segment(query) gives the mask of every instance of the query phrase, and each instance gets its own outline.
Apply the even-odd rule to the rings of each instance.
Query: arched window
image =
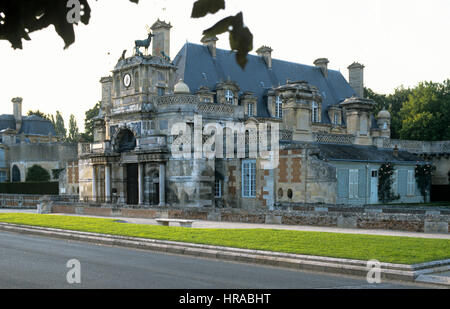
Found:
[[[317,103],[315,102],[313,102],[312,105],[312,122],[315,123],[319,122],[319,107]]]
[[[18,169],[17,165],[14,165],[12,169],[12,182],[21,182],[21,174],[19,168]]]

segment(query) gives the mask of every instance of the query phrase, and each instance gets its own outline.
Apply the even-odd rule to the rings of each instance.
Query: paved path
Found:
[[[380,230],[356,229],[337,228],[329,227],[303,226],[280,225],[260,224],[243,223],[221,222],[196,220],[195,221],[192,228],[207,228],[230,229],[267,229],[290,230],[304,231],[325,232],[335,233],[358,234],[392,236],[415,237],[419,238],[450,239],[450,234],[433,234],[429,233],[407,232],[400,231]],[[135,224],[157,225],[157,222],[153,219],[140,219],[136,218],[114,217],[113,219],[124,221]],[[36,213],[36,210],[8,210],[2,209],[0,213]],[[106,218],[111,219],[111,217],[88,216],[84,215],[62,214],[54,214],[57,215],[78,216],[85,217]]]
[[[15,288],[70,289],[74,288],[139,289],[298,289],[307,288],[346,289],[421,288],[416,284],[385,282],[378,284],[370,284],[363,278],[358,278],[326,274],[321,274],[263,266],[220,261],[208,259],[157,253],[133,249],[95,245],[87,243],[42,237],[0,232],[0,288]],[[78,259],[81,267],[81,284],[69,285],[65,279],[69,269],[66,264],[71,259]]]

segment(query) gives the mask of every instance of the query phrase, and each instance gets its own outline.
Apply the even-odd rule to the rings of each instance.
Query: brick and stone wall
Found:
[[[255,210],[200,208],[174,208],[160,207],[144,209],[99,207],[83,205],[76,205],[64,203],[55,203],[52,210],[53,213],[80,214],[110,217],[157,218],[165,218],[203,220],[225,222],[233,222],[267,224],[301,225],[361,229],[375,229],[433,233],[449,233],[450,210],[448,207],[399,207],[389,206],[353,207],[305,205],[286,206],[276,210]]]

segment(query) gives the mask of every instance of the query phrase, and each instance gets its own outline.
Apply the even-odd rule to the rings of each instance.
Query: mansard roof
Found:
[[[217,49],[216,59],[212,57],[207,47],[202,45],[186,43],[176,57],[174,63],[178,68],[178,79],[182,78],[192,91],[196,92],[201,86],[208,86],[211,90],[215,89],[217,83],[229,80],[235,81],[240,87],[242,92],[251,91],[258,97],[258,117],[270,117],[266,96],[269,90],[285,84],[287,80],[305,80],[310,84],[317,87],[323,98],[322,109],[322,122],[331,123],[327,112],[328,106],[340,103],[347,98],[355,96],[355,92],[339,71],[329,70],[328,77],[324,77],[319,67],[272,59],[272,69],[269,69],[261,56],[248,55],[248,63],[244,71],[239,67],[235,59],[235,53],[225,50]]]
[[[53,124],[48,120],[34,115],[32,116],[24,116],[22,119],[22,126],[19,134],[23,133],[26,135],[33,135],[48,136],[49,134],[56,135],[56,133]],[[16,129],[16,125],[15,120],[13,115],[0,115],[0,131],[7,129]]]
[[[391,149],[380,149],[374,146],[348,145],[324,144],[317,144],[319,151],[318,158],[333,161],[346,161],[365,162],[382,163],[387,162],[415,164],[417,162],[423,162],[423,159],[409,152],[400,150],[397,157],[394,155],[394,151]]]

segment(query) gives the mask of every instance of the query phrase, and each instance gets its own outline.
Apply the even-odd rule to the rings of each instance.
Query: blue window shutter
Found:
[[[407,192],[407,170],[399,170],[398,189],[398,194],[401,196],[406,196]]]
[[[338,197],[341,198],[348,198],[349,192],[349,170],[347,169],[338,169]]]
[[[359,198],[363,198],[366,197],[367,185],[367,177],[366,170],[364,169],[359,169],[358,176],[358,196]]]

